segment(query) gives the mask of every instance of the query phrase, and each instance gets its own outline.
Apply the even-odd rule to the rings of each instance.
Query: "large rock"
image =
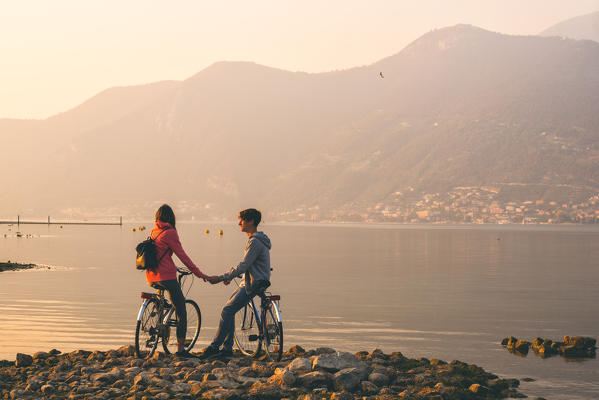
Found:
[[[268,382],[272,382],[284,387],[288,387],[293,385],[296,381],[296,375],[292,372],[286,369],[281,369],[277,368],[274,375],[271,376],[268,380]]]
[[[16,356],[15,366],[20,368],[21,367],[26,367],[32,365],[33,361],[33,357],[29,355],[21,353],[17,353]]]
[[[331,373],[335,373],[341,370],[349,368],[356,368],[370,372],[368,364],[360,360],[353,354],[346,352],[337,352],[335,353],[331,353],[320,355],[314,358],[312,365],[312,370],[323,370]]]
[[[354,391],[359,385],[361,381],[364,377],[364,371],[357,368],[347,368],[335,373],[334,378],[334,385],[337,390],[346,391]]]
[[[285,368],[294,373],[303,372],[305,371],[308,372],[312,370],[312,364],[309,359],[305,358],[298,357],[289,363]]]
[[[368,376],[368,380],[377,386],[380,387],[388,385],[389,381],[389,377],[386,375],[382,373],[377,372],[373,372]]]
[[[523,340],[519,340],[515,343],[514,347],[514,350],[523,354],[527,354],[531,343],[527,341]]]
[[[384,360],[389,358],[388,356],[384,354],[384,353],[381,349],[375,348],[368,354],[368,358],[372,360],[378,359],[382,359]]]
[[[298,345],[294,345],[285,352],[284,355],[287,357],[296,357],[305,353],[306,352],[305,349]]]
[[[574,336],[565,336],[563,339],[564,344],[567,346],[573,346],[578,349],[585,349],[594,348],[596,344],[596,339],[588,337]]]
[[[135,348],[133,345],[129,345],[127,346],[123,346],[116,350],[116,352],[119,356],[123,357],[127,357],[134,356],[135,354]]]
[[[375,394],[379,392],[379,388],[373,383],[369,381],[362,381],[360,386],[362,391],[368,394]]]
[[[33,354],[33,359],[36,360],[43,360],[48,358],[52,356],[50,353],[41,351]]]
[[[99,381],[102,382],[111,384],[118,380],[122,378],[124,374],[123,373],[120,369],[116,368],[115,368],[111,370],[111,371],[103,373],[96,373],[91,375],[90,379],[95,382]]]
[[[328,347],[318,347],[314,352],[319,355],[322,354],[329,354],[336,353],[336,350],[332,348]]]
[[[300,385],[309,389],[313,389],[317,388],[328,387],[326,388],[332,387],[333,377],[330,373],[322,371],[316,371],[309,373],[305,374],[298,377],[297,381]]]
[[[270,382],[263,383],[259,382],[255,382],[250,388],[248,392],[251,399],[280,399],[285,397],[285,391],[278,385],[274,383]]]
[[[503,339],[502,344],[506,346],[508,350],[514,352],[518,352],[523,354],[527,354],[531,345],[531,343],[524,340],[519,340],[511,335],[509,338]]]

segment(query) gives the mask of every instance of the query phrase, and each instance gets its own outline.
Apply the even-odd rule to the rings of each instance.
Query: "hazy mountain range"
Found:
[[[272,219],[285,219],[285,215],[303,208],[323,218],[342,211],[359,210],[392,201],[398,192],[421,194],[447,191],[456,186],[524,184],[518,194],[519,200],[583,198],[599,192],[599,43],[551,37],[502,35],[464,24],[429,32],[398,53],[371,65],[319,74],[286,71],[245,62],[218,62],[184,81],[170,81],[138,86],[108,89],[75,108],[42,121],[0,120],[0,132],[7,145],[0,160],[3,189],[0,215],[23,214],[27,215],[68,214],[150,215],[160,201],[172,202],[183,218],[231,218],[240,207],[253,206],[263,208]]]
[[[548,28],[540,33],[541,36],[558,36],[581,40],[593,40],[599,43],[599,11],[596,12],[572,18],[561,22]]]

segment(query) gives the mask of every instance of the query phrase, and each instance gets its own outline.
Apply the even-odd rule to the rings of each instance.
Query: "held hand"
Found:
[[[220,282],[220,281],[219,277],[215,276],[209,276],[205,278],[212,284],[216,284]]]
[[[224,280],[223,282],[225,286],[229,285],[231,282],[231,280]]]
[[[203,273],[201,271],[199,275],[196,275],[205,282],[207,281],[207,275],[206,275]]]

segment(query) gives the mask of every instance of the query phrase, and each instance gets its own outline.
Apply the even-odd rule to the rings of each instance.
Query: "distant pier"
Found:
[[[52,220],[50,216],[48,216],[47,220],[22,220],[18,215],[16,220],[0,220],[0,225],[4,224],[21,225],[29,224],[42,225],[109,225],[122,226],[122,217],[123,216],[119,217],[119,221],[59,221],[61,220],[56,221]]]

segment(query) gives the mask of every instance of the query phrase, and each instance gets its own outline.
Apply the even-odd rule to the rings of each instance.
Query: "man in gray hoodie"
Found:
[[[239,224],[241,231],[246,233],[249,238],[247,243],[243,260],[237,265],[224,274],[217,276],[207,277],[208,281],[214,284],[222,282],[227,286],[232,279],[245,274],[244,284],[237,289],[222,309],[220,322],[215,337],[210,345],[203,350],[201,357],[208,357],[216,355],[228,356],[232,355],[232,349],[234,338],[235,320],[235,314],[245,306],[258,293],[270,285],[270,253],[271,243],[269,238],[262,232],[258,232],[257,228],[261,220],[261,212],[255,209],[247,209],[239,212]]]

